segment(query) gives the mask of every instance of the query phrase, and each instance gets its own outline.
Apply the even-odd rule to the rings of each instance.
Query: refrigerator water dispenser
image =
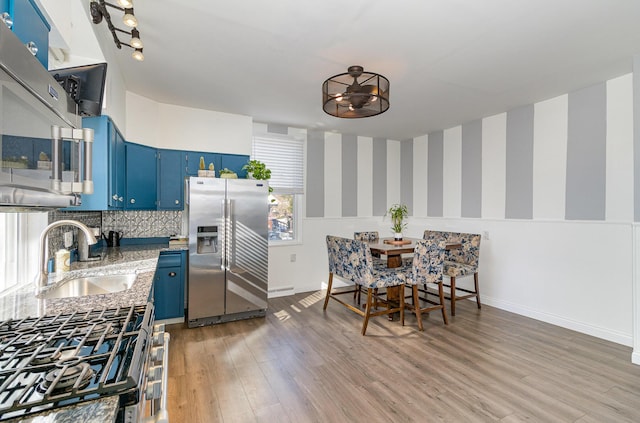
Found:
[[[218,253],[218,235],[217,226],[197,226],[197,254],[201,254]]]

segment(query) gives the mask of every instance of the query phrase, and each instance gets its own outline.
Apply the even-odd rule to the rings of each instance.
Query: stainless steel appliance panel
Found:
[[[87,150],[92,139],[85,138],[83,143],[76,140],[89,135],[81,132],[74,132],[72,128],[81,127],[81,119],[74,115],[75,104],[60,85],[24,47],[14,34],[4,25],[0,25],[0,203],[1,211],[20,211],[22,207],[65,207],[79,204],[77,193],[91,193],[90,181],[83,186],[81,175],[90,178],[91,169],[86,168],[85,158],[90,158],[91,152]],[[63,179],[62,171],[70,171],[71,178]]]
[[[236,313],[267,308],[268,255],[267,226],[268,200],[268,187],[263,181],[251,180],[227,180],[227,201],[228,223],[227,232],[229,239],[227,256],[227,286],[226,313]]]
[[[224,300],[225,296],[225,268],[223,262],[222,236],[213,236],[214,229],[219,235],[224,228],[225,185],[223,180],[212,178],[191,178],[189,186],[189,273],[188,300],[188,320],[198,319],[225,314]]]
[[[265,315],[267,306],[268,260],[267,222],[268,210],[268,187],[263,181],[249,180],[233,180],[191,177],[189,181],[188,198],[190,257],[188,293],[188,326],[193,327]]]

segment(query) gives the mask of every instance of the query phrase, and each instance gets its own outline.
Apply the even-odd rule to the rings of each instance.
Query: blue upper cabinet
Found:
[[[152,210],[156,209],[157,174],[157,149],[148,146],[127,142],[125,142],[125,155],[126,169],[125,173],[126,185],[126,200],[124,206],[125,210]]]
[[[181,151],[160,149],[158,152],[158,174],[157,178],[158,182],[158,209],[163,210],[182,210],[184,206],[184,181],[186,162],[185,154]]]
[[[7,13],[13,23],[11,27],[16,36],[33,52],[37,50],[35,56],[46,69],[48,69],[48,56],[49,36],[50,26],[37,6],[34,0],[0,0],[0,13]]]
[[[223,168],[226,168],[234,172],[238,175],[238,178],[246,178],[246,171],[242,169],[249,161],[249,156],[245,155],[229,154],[221,154],[221,166],[219,170]],[[219,176],[219,172],[217,172],[217,176]]]
[[[82,206],[67,208],[67,210],[116,210],[123,209],[125,196],[125,147],[124,139],[112,120],[107,116],[83,117],[83,127],[94,129],[93,164],[94,194],[82,194]]]
[[[185,151],[186,161],[186,176],[198,176],[199,165],[201,156],[204,160],[205,166],[205,170],[208,170],[211,163],[214,165],[214,170],[218,176],[221,164],[221,155],[216,153]]]

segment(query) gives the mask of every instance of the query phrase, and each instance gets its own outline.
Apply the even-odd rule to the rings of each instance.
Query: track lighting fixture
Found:
[[[140,38],[140,31],[137,29],[138,21],[134,14],[133,4],[133,0],[116,0],[120,6],[106,2],[105,0],[92,0],[90,4],[90,12],[93,24],[99,24],[104,18],[112,35],[117,48],[121,50],[122,44],[133,49],[132,57],[138,61],[144,61],[143,48],[143,44]],[[126,31],[122,29],[115,27],[111,21],[111,17],[107,9],[107,6],[123,12],[123,23],[132,30]],[[132,36],[128,43],[121,41],[118,36],[118,32]]]

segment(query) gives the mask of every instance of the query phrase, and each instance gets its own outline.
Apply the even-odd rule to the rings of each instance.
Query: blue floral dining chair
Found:
[[[449,244],[455,243],[460,244],[459,248],[446,249],[444,268],[444,275],[449,277],[450,283],[443,286],[450,288],[451,315],[455,317],[456,309],[456,301],[476,297],[477,309],[481,308],[478,273],[479,258],[481,234],[435,231],[426,230],[422,238],[432,240],[442,240]],[[467,288],[456,286],[457,278],[468,276],[474,276],[474,284],[473,288]]]
[[[361,334],[365,335],[370,317],[385,315],[400,312],[401,321],[404,322],[404,296],[400,295],[397,304],[392,304],[384,298],[380,298],[377,293],[377,289],[397,286],[402,293],[408,276],[406,270],[389,268],[374,264],[369,247],[366,242],[328,235],[326,239],[329,267],[329,275],[327,291],[323,308],[326,311],[330,297],[336,301],[364,318]],[[364,312],[359,308],[340,299],[340,295],[347,294],[358,291],[361,287],[367,291],[367,300]],[[354,284],[354,288],[345,290],[333,290],[333,276]],[[374,299],[386,305],[385,309],[373,310]]]
[[[439,310],[441,311],[443,320],[446,326],[448,323],[443,286],[443,273],[446,250],[446,242],[441,240],[434,239],[430,240],[420,240],[416,242],[411,268],[412,304],[406,306],[409,310],[413,311],[416,315],[419,330],[423,331],[422,314]],[[438,301],[432,300],[430,296],[420,297],[420,292],[426,293],[430,287],[436,285],[436,292],[438,296]]]
[[[380,238],[379,237],[379,231],[365,231],[363,232],[354,232],[354,240],[366,242],[379,242]],[[372,256],[374,261],[374,265],[377,265],[379,261],[383,260],[378,252],[372,252]],[[357,299],[357,303],[360,304],[361,302],[361,290],[354,292],[354,299]]]

